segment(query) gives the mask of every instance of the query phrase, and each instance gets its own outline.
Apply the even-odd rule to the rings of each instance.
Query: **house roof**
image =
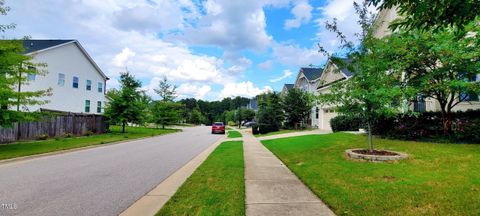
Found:
[[[286,88],[288,90],[292,89],[293,87],[294,89],[294,84],[284,84],[284,88]]]
[[[304,74],[307,79],[311,81],[314,80],[318,79],[321,75],[323,71],[323,68],[302,68],[301,67],[300,72]]]
[[[347,77],[351,77],[353,75],[351,71],[349,71],[347,67],[346,66],[346,65],[342,66],[339,66],[340,71]],[[349,64],[353,61],[350,59],[344,58],[340,59],[346,63],[344,64]]]
[[[73,42],[75,40],[23,40],[23,44],[25,48],[24,54],[25,53],[26,54],[38,51],[57,46],[67,43]]]
[[[107,80],[110,80],[109,79],[103,72],[91,57],[81,45],[77,40],[67,39],[69,40],[23,40],[23,44],[25,48],[24,54],[38,53],[41,52],[58,47],[72,43],[75,43],[80,50],[90,62],[102,77],[103,77]]]

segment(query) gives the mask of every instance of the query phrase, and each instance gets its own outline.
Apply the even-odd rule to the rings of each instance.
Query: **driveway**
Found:
[[[0,215],[117,215],[127,208],[137,200],[194,157],[218,140],[222,135],[210,135],[210,127],[200,127],[186,128],[182,132],[90,149],[7,164],[0,165]]]

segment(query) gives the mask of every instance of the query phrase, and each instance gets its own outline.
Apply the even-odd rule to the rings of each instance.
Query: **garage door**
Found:
[[[323,112],[322,120],[323,124],[321,125],[324,126],[320,129],[327,130],[331,130],[330,121],[333,118],[337,116],[337,113],[330,109],[324,109]]]

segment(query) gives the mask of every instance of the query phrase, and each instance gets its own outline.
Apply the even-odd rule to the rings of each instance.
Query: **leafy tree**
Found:
[[[311,109],[313,106],[313,102],[311,96],[306,92],[302,90],[294,88],[289,90],[283,99],[283,109],[285,112],[285,116],[287,125],[292,126],[296,128],[305,121],[310,113]]]
[[[133,123],[141,124],[145,119],[146,108],[145,99],[146,99],[144,93],[140,89],[141,85],[140,81],[136,80],[135,77],[128,72],[124,72],[126,73],[121,73],[120,80],[119,79],[121,85],[119,90],[115,89],[109,90],[107,93],[107,98],[110,100],[105,109],[105,115],[109,120],[112,124],[122,123],[122,133],[125,133],[125,127],[128,122]]]
[[[169,83],[167,78],[165,77],[162,78],[164,79],[159,82],[159,88],[154,90],[160,97],[161,101],[168,102],[169,102],[173,101],[176,97],[176,86],[173,85]]]
[[[157,125],[162,125],[162,129],[164,129],[166,124],[167,125],[174,124],[174,123],[178,123],[181,118],[181,112],[179,112],[183,109],[183,105],[180,103],[173,102],[167,101],[155,101],[154,104],[153,111],[153,115],[154,123],[159,124]]]
[[[197,125],[203,123],[205,120],[205,118],[199,110],[198,108],[194,108],[189,114],[189,118],[186,120],[190,123]]]
[[[392,25],[393,28],[402,27],[409,29],[418,29],[423,30],[436,29],[444,27],[455,27],[460,28],[474,20],[479,15],[480,7],[480,1],[476,0],[466,0],[462,1],[456,0],[412,0],[408,1],[402,0],[369,0],[370,3],[375,6],[379,6],[379,9],[387,9],[395,7],[398,7],[400,13],[404,17],[400,21]]]
[[[283,111],[282,106],[281,99],[278,93],[275,92],[271,93],[265,93],[258,96],[258,106],[259,108],[257,116],[257,122],[259,126],[260,133],[266,133],[274,131],[278,131],[281,127],[283,120]]]
[[[51,95],[51,89],[32,91],[22,91],[22,86],[28,83],[27,75],[43,75],[46,73],[45,68],[46,64],[31,62],[32,56],[22,54],[24,51],[23,42],[20,40],[2,40],[0,43],[0,114],[0,126],[10,126],[14,122],[34,119],[35,115],[34,113],[21,112],[21,107],[28,105],[38,105],[47,103],[47,100],[39,98]]]
[[[404,78],[404,85],[408,85],[424,96],[434,98],[440,105],[442,115],[444,134],[450,136],[452,128],[452,109],[461,102],[474,97],[478,100],[478,96],[480,89],[480,82],[472,82],[478,73],[480,75],[480,27],[473,22],[463,29],[447,28],[439,29],[435,32],[431,31],[421,31],[417,30],[409,31],[399,31],[385,38],[385,61],[392,63],[391,71],[397,74],[403,74]]]
[[[352,42],[346,42],[342,38],[343,47],[347,49],[348,62],[335,55],[330,57],[332,61],[341,67],[347,67],[353,74],[351,78],[341,82],[334,83],[330,88],[330,92],[319,95],[319,102],[325,104],[330,104],[336,106],[336,110],[343,115],[363,119],[367,126],[368,136],[368,147],[371,152],[374,148],[372,138],[372,126],[379,117],[386,116],[390,116],[399,113],[401,110],[399,106],[405,94],[410,91],[403,88],[400,84],[400,77],[394,75],[388,72],[390,68],[390,62],[384,61],[382,58],[385,48],[383,43],[372,36],[372,17],[369,16],[366,4],[361,5],[354,3],[356,11],[360,18],[359,22],[362,27],[362,32],[357,34],[360,40],[360,46],[351,46]],[[327,24],[327,28],[335,33],[340,37],[343,35],[333,22],[332,26]]]

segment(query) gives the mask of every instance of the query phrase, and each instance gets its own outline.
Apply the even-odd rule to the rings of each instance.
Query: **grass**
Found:
[[[480,145],[456,144],[440,144],[378,139],[374,139],[377,148],[406,152],[410,155],[409,159],[400,162],[390,163],[372,163],[347,160],[344,155],[345,150],[351,148],[366,148],[366,136],[341,133],[325,135],[313,135],[263,141],[264,145],[273,152],[307,185],[326,203],[339,215],[480,215]]]
[[[253,135],[256,137],[261,137],[274,135],[290,133],[297,132],[301,132],[310,131],[308,130],[300,130],[284,129],[286,130],[281,130],[273,132],[265,133],[267,134],[259,134]]]
[[[241,141],[223,142],[187,180],[174,195],[156,215],[245,215],[245,198],[244,175],[243,147]]]
[[[159,129],[136,127],[127,127],[125,135],[121,133],[121,127],[115,126],[110,127],[111,132],[110,133],[95,135],[78,137],[64,138],[58,138],[39,141],[29,141],[0,145],[0,159],[7,159],[38,154],[58,151],[71,149],[114,142],[119,141],[159,135],[175,132],[179,130],[173,129]]]
[[[240,132],[231,130],[232,131],[228,131],[228,138],[237,138],[242,137],[241,133]]]

